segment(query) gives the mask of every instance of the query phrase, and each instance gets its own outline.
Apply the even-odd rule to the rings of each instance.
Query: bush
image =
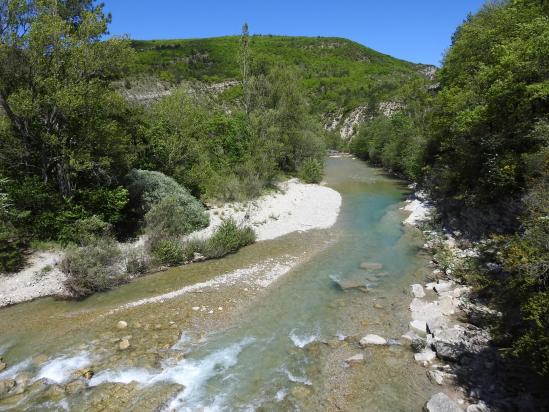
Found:
[[[244,246],[254,243],[256,238],[255,232],[249,227],[239,227],[233,219],[228,219],[223,222],[216,230],[210,239],[207,241],[203,255],[209,258],[219,258],[231,253],[234,253]]]
[[[26,240],[16,225],[23,215],[14,208],[8,195],[3,190],[8,183],[7,179],[0,178],[0,272],[12,272],[21,268],[25,262],[23,251],[27,246]]]
[[[147,221],[149,234],[155,236],[176,236],[183,235],[208,225],[209,219],[202,204],[190,194],[188,190],[173,179],[159,172],[140,170],[132,170],[127,177],[127,181],[130,198],[130,206],[137,219],[141,219],[145,216]],[[167,233],[163,234],[166,229]]]
[[[129,191],[131,205],[143,216],[155,205],[168,196],[176,198],[179,204],[188,208],[198,214],[203,212],[204,208],[197,199],[192,196],[188,190],[173,179],[160,172],[134,169],[130,172],[126,178],[128,191]]]
[[[58,239],[62,244],[67,245],[72,243],[81,246],[94,242],[97,238],[109,235],[111,230],[111,225],[105,222],[95,215],[90,217],[79,219],[75,222],[71,224],[62,225]]]
[[[322,180],[323,174],[323,167],[322,163],[318,160],[313,158],[308,158],[310,159],[305,160],[301,166],[298,171],[298,175],[300,179],[307,183],[318,183]]]
[[[61,263],[61,269],[68,276],[64,284],[74,297],[81,298],[91,295],[95,292],[107,290],[126,281],[127,277],[123,272],[121,262],[121,252],[116,242],[110,238],[101,238],[86,246],[77,248],[71,248],[66,251],[65,257]]]
[[[8,223],[0,222],[0,273],[5,272],[13,272],[18,270],[25,264],[25,258],[23,252],[27,245],[26,241],[17,229]]]
[[[128,274],[133,275],[141,275],[145,273],[149,270],[149,259],[147,254],[141,246],[137,248],[131,248],[126,251],[124,258],[125,267]]]
[[[166,265],[175,266],[184,263],[185,259],[181,242],[177,239],[171,238],[166,239],[162,239],[158,241],[151,245],[151,252],[156,262],[162,265]]]
[[[195,204],[182,204],[177,197],[169,195],[161,200],[149,210],[145,216],[146,226],[146,230],[150,237],[175,237],[185,235],[208,225],[209,220],[207,215],[201,206],[199,207]]]

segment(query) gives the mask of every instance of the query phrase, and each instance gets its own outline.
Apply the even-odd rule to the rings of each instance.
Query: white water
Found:
[[[45,378],[46,379],[58,383],[63,383],[70,379],[73,372],[91,365],[92,360],[90,356],[87,352],[83,352],[78,355],[73,357],[61,356],[47,362],[40,370],[35,379],[37,380]]]
[[[0,373],[0,380],[8,379],[12,379],[20,372],[26,369],[30,366],[32,362],[30,358],[16,364],[12,366]]]
[[[297,348],[303,348],[307,345],[317,340],[318,340],[320,335],[318,331],[316,333],[307,335],[299,335],[297,334],[295,329],[290,332],[289,337]]]
[[[203,405],[200,401],[203,396],[202,388],[212,378],[218,376],[226,376],[228,370],[238,362],[238,356],[244,348],[253,342],[254,338],[246,338],[237,343],[212,353],[201,359],[184,359],[174,364],[163,363],[161,371],[153,371],[141,368],[134,368],[118,371],[107,370],[99,373],[90,380],[90,386],[96,386],[108,382],[127,384],[131,382],[137,382],[142,385],[151,385],[161,382],[167,382],[176,383],[184,386],[184,388],[169,405],[168,410],[194,411],[202,408],[206,411],[211,410],[217,410],[223,402],[222,398],[216,397],[211,405]],[[181,406],[184,400],[185,407]]]

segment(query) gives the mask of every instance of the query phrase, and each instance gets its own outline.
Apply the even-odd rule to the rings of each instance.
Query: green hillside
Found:
[[[298,67],[305,86],[311,97],[315,109],[325,112],[341,107],[348,110],[360,104],[365,104],[373,97],[387,99],[397,95],[399,88],[411,78],[420,76],[420,71],[424,66],[411,63],[388,56],[349,40],[338,38],[319,37],[259,36],[251,36],[250,46],[255,69],[261,71],[262,67],[270,67],[276,64],[284,64]],[[238,59],[239,36],[222,37],[205,39],[132,41],[132,45],[137,52],[137,59],[132,68],[132,76],[151,76],[176,84],[184,80],[195,79],[206,82],[217,82],[228,79],[239,79]]]

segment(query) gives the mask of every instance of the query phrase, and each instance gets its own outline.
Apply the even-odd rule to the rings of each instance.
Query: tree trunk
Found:
[[[57,171],[57,181],[60,193],[64,196],[69,196],[72,194],[73,190],[69,173],[69,170],[67,162],[65,158],[63,158],[58,161],[56,169]]]

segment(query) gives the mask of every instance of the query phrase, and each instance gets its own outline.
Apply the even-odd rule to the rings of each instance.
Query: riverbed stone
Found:
[[[2,370],[6,369],[7,365],[5,362],[4,363],[0,357],[0,371],[4,371]]]
[[[426,348],[427,344],[427,343],[426,339],[416,336],[417,337],[413,338],[410,345],[413,351],[417,353],[422,351]]]
[[[458,404],[445,394],[440,392],[431,397],[428,401],[423,408],[424,412],[463,412],[463,411]]]
[[[32,363],[35,365],[40,365],[48,361],[48,356],[44,354],[40,354],[35,356],[32,358]]]
[[[413,320],[410,322],[410,326],[412,330],[421,334],[425,334],[427,331],[427,323],[423,320],[415,319],[417,320]]]
[[[455,283],[451,281],[439,281],[439,282],[435,284],[433,288],[437,294],[441,294],[441,293],[449,291],[454,287]]]
[[[383,268],[383,266],[381,263],[373,262],[363,262],[360,264],[360,268],[366,270],[379,270]]]
[[[436,357],[436,353],[431,350],[430,348],[427,348],[421,352],[414,354],[414,359],[419,362],[429,362],[433,361]]]
[[[364,336],[359,342],[361,346],[374,345],[386,345],[388,341],[384,338],[378,335],[373,334],[369,334],[365,336]]]
[[[3,397],[15,387],[16,383],[17,382],[13,379],[7,379],[3,380],[0,380],[0,399]]]
[[[427,332],[431,334],[435,334],[438,332],[437,331],[446,329],[449,325],[448,319],[443,316],[436,316],[431,318],[430,318],[426,321],[427,331]]]
[[[118,345],[120,350],[125,350],[129,348],[130,347],[130,343],[128,339],[124,339],[120,341],[119,345]]]
[[[117,328],[121,330],[124,329],[126,329],[128,327],[128,323],[125,321],[122,320],[117,323]]]
[[[67,394],[74,394],[81,391],[85,389],[86,386],[84,382],[80,380],[76,380],[69,383],[65,386],[65,390]]]
[[[357,354],[346,359],[345,362],[348,366],[352,366],[363,363],[364,361],[364,354],[360,353],[361,354]]]
[[[413,284],[411,285],[411,289],[412,295],[416,298],[421,298],[425,297],[425,294],[423,286],[419,284]]]
[[[480,401],[479,403],[470,405],[467,408],[467,412],[488,412],[492,411],[490,409],[484,402]]]

